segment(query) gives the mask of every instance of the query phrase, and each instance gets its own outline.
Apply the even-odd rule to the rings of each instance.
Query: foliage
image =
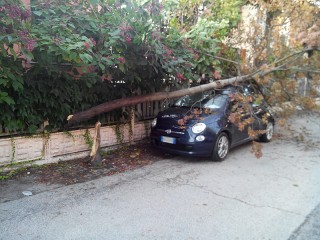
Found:
[[[190,82],[197,82],[204,76],[215,79],[236,74],[241,74],[239,66],[240,58],[236,49],[226,45],[225,38],[239,22],[241,6],[249,2],[241,0],[218,1],[195,0],[168,0],[164,1],[150,0],[141,1],[131,0],[84,0],[58,1],[36,0],[32,1],[31,11],[25,7],[20,0],[3,0],[0,4],[0,125],[10,131],[20,130],[32,132],[45,120],[49,120],[49,128],[63,128],[66,116],[71,113],[80,111],[110,100],[133,95],[140,90],[150,92],[159,90],[168,85],[179,87],[188,87]],[[310,52],[308,62],[294,55],[290,58],[283,58],[290,50],[284,38],[274,34],[279,26],[287,26],[288,16],[292,16],[292,26],[297,29],[296,36],[289,36],[297,41],[291,44],[301,48],[302,44],[307,47],[317,46],[317,35],[319,24],[319,9],[299,1],[259,1],[250,1],[266,11],[267,26],[266,30],[247,38],[244,42],[249,42],[254,50],[254,66],[242,65],[242,73],[256,69],[278,67],[286,76],[296,74],[315,76],[311,71],[304,73],[298,65],[304,69],[319,68],[319,55]],[[259,80],[267,82],[271,89],[278,89],[272,83],[279,84],[277,75]],[[290,95],[289,99],[295,99],[283,80],[280,84],[286,91],[281,97]],[[301,22],[299,16],[303,16],[305,21]],[[257,29],[253,22],[252,29]],[[304,105],[311,105],[306,100]],[[261,36],[258,42],[257,36]]]
[[[227,72],[234,67],[225,65],[224,62],[219,61],[216,57],[222,54],[221,50],[225,47],[222,41],[229,33],[231,29],[236,27],[241,15],[241,7],[247,2],[242,0],[232,0],[228,1],[220,0],[215,1],[199,0],[169,0],[164,2],[168,21],[168,25],[179,30],[182,34],[184,40],[187,41],[194,54],[193,61],[197,73],[201,73],[207,75],[211,78],[215,78],[214,71]],[[175,12],[171,10],[175,8]]]
[[[199,50],[216,54],[219,49],[218,45],[228,29],[228,19],[220,19],[216,21],[212,18],[207,19],[201,16],[208,16],[208,13],[199,13],[192,27],[184,31],[174,26],[168,16],[174,18],[175,6],[174,2],[166,1],[162,4],[155,0],[143,1],[90,0],[68,1],[32,1],[31,11],[25,8],[20,0],[4,0],[0,6],[0,45],[1,51],[0,64],[0,95],[1,113],[0,124],[9,131],[22,130],[33,132],[44,120],[49,120],[50,128],[61,128],[65,122],[65,116],[109,100],[132,95],[139,89],[148,91],[160,89],[167,85],[186,86],[192,81],[198,81],[200,74],[212,74],[212,64],[218,65],[213,57],[203,56],[199,57]]]
[[[92,149],[93,143],[93,138],[92,138],[88,129],[87,128],[83,136],[86,143],[89,147],[91,149]]]
[[[0,5],[0,53],[0,104],[5,106],[14,107],[15,101],[10,93],[13,92],[17,94],[21,94],[23,90],[23,76],[24,70],[22,66],[22,57],[21,47],[30,48],[33,43],[29,36],[23,35],[23,29],[28,27],[26,20],[29,16],[30,12],[24,8],[21,8],[14,5],[6,5],[6,2],[1,2]],[[17,4],[16,1],[13,2]]]

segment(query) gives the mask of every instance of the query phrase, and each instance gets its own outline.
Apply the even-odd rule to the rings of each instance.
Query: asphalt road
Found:
[[[295,131],[292,137],[276,140],[263,145],[263,157],[257,160],[250,151],[250,144],[234,149],[224,162],[211,162],[205,159],[187,159],[182,157],[161,161],[137,170],[84,183],[62,187],[0,204],[0,239],[131,239],[158,239],[191,240],[195,239],[224,240],[232,239],[245,240],[255,239],[264,240],[275,240],[320,239],[320,124],[317,115],[308,115],[293,121],[291,129]]]
[[[307,217],[305,221],[291,236],[289,240],[319,240],[320,238],[320,203]]]

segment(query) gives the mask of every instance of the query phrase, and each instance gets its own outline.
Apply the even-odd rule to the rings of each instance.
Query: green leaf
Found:
[[[43,15],[42,14],[42,12],[40,11],[32,11],[32,14],[39,16]]]
[[[17,58],[16,52],[11,46],[10,48],[10,52],[13,56],[15,61]]]
[[[0,103],[2,102],[6,102],[9,106],[10,104],[10,106],[15,104],[15,102],[10,96],[9,97],[7,92],[6,92],[0,92]]]
[[[74,60],[78,58],[78,56],[76,52],[70,52],[70,55],[69,56],[71,60]]]
[[[13,73],[9,72],[8,71],[7,75],[10,79],[14,81],[16,77]]]
[[[90,25],[93,29],[97,28],[96,24],[94,22],[90,21],[89,23]]]
[[[7,53],[4,47],[4,44],[0,44],[0,51],[1,49],[0,53],[2,53],[2,56],[7,57]]]
[[[84,53],[79,55],[81,59],[84,63],[91,63],[93,59],[93,57],[91,55]]]
[[[0,78],[0,85],[5,86],[7,85],[8,81],[8,79],[2,78]]]
[[[66,24],[74,29],[76,28],[75,25],[74,25],[71,23]]]
[[[64,13],[66,13],[68,9],[66,7],[62,6],[61,8],[60,6],[60,10]]]
[[[10,44],[12,42],[13,38],[11,35],[8,35],[7,38]]]
[[[98,64],[101,70],[104,71],[105,70],[105,66],[101,63]]]
[[[31,52],[27,52],[26,50],[22,48],[21,50],[24,55],[30,60],[33,60],[34,58],[33,54]]]
[[[38,129],[38,127],[37,126],[32,124],[32,126],[31,124],[28,128],[28,132],[30,133],[33,133],[37,131]]]
[[[21,82],[17,81],[13,81],[12,83],[12,87],[13,87],[15,91],[18,91],[23,89],[23,86]]]
[[[112,66],[113,64],[114,66],[114,62],[112,60],[108,59],[106,61],[108,65]]]
[[[81,40],[85,41],[89,41],[89,38],[85,36],[83,36],[82,35]]]
[[[6,92],[0,92],[0,98],[8,96],[8,93]]]
[[[118,66],[121,71],[121,72],[125,73],[126,72],[125,69],[124,64],[119,64]]]
[[[119,35],[120,31],[121,33],[120,29],[116,29],[115,31],[109,33],[110,35],[114,37],[118,35]]]

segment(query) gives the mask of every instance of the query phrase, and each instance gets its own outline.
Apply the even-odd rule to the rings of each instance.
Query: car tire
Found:
[[[228,136],[226,133],[223,132],[218,135],[213,151],[212,156],[212,160],[215,161],[223,161],[227,156],[229,151],[230,143]]]
[[[266,132],[260,136],[260,141],[265,142],[270,142],[272,139],[274,131],[274,126],[272,122],[268,122],[265,129]]]

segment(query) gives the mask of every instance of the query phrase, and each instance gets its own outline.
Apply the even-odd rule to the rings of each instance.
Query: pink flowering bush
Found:
[[[164,6],[159,2],[150,0],[142,3],[133,0],[117,1],[112,4],[105,4],[99,0],[77,1],[77,4],[70,4],[70,1],[33,1],[32,12],[28,9],[18,0],[2,0],[0,4],[0,112],[0,126],[6,126],[9,131],[15,130],[34,130],[44,119],[48,119],[51,127],[61,128],[65,122],[65,116],[72,112],[80,111],[108,100],[129,96],[140,88],[147,92],[161,89],[166,86],[184,87],[189,85],[189,80],[197,80],[200,75],[197,71],[197,61],[194,57],[194,52],[190,51],[190,41],[185,39],[179,28],[169,25],[163,13]],[[216,50],[210,49],[211,53]]]

